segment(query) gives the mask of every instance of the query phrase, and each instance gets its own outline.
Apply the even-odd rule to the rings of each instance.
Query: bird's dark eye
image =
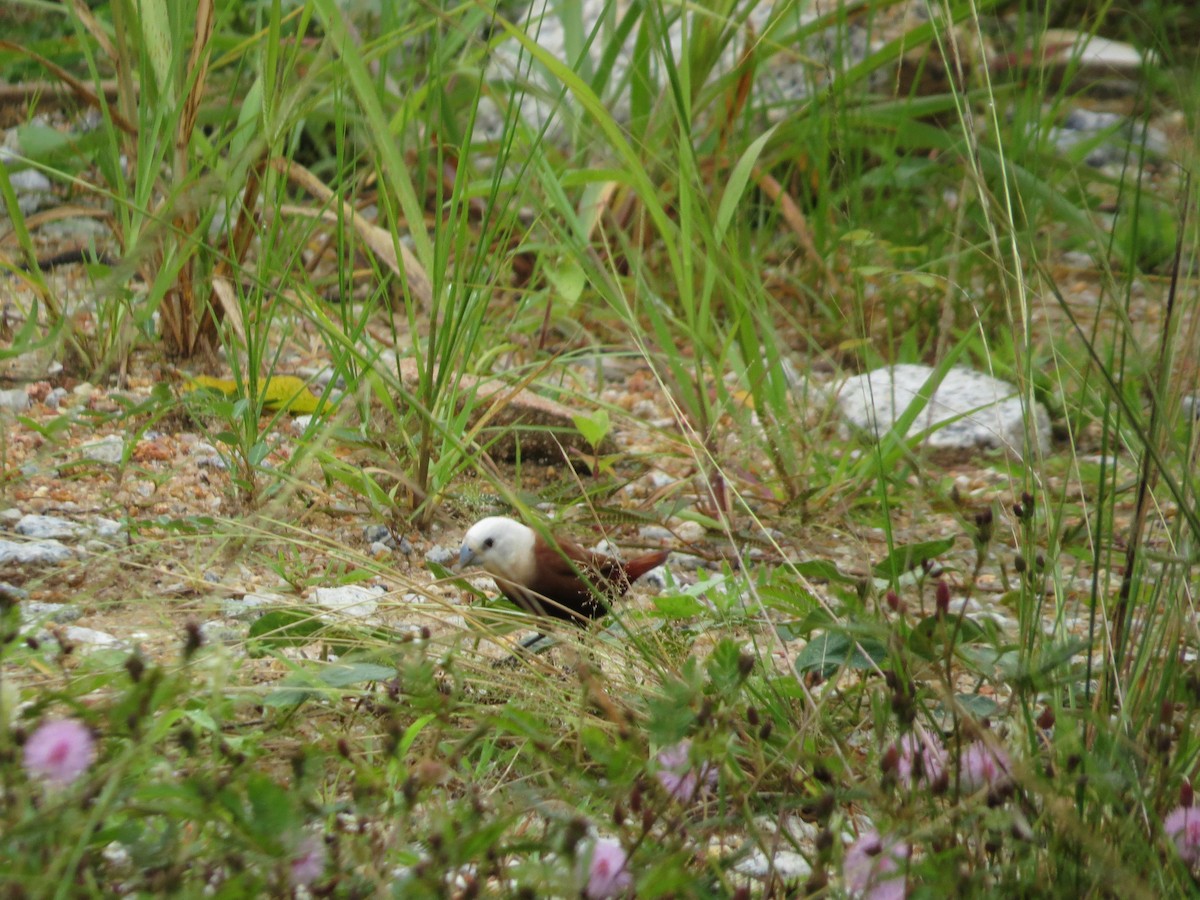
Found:
[[[490,549],[494,544],[494,539],[489,537],[483,543],[483,547],[486,549]]]

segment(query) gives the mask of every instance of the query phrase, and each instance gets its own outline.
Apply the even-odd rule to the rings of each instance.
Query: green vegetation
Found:
[[[27,597],[0,589],[0,887],[4,896],[792,896],[1184,896],[1200,871],[1200,812],[1190,813],[1198,759],[1196,373],[1196,61],[1163,39],[1122,110],[1133,124],[1065,150],[1053,130],[1079,102],[1080,59],[1041,66],[1039,4],[949,0],[913,11],[887,0],[824,5],[814,18],[805,2],[611,3],[591,31],[575,3],[556,4],[542,21],[516,4],[21,0],[0,50],[0,83],[40,83],[18,117],[19,156],[0,156],[0,291],[7,295],[0,360],[61,362],[63,383],[103,385],[102,398],[4,422],[3,506],[89,489],[95,509],[123,520],[128,542],[46,570],[4,568],[24,591],[132,621],[122,640],[158,627],[172,642],[82,652],[21,618]],[[548,507],[564,529],[597,528],[632,546],[639,525],[696,535],[709,565],[687,573],[680,557],[654,600],[619,605],[602,629],[560,632],[554,653],[495,668],[496,648],[531,626],[461,573],[352,545],[365,523],[452,548],[463,526],[486,513],[534,519]],[[841,435],[811,373],[911,363],[967,364],[1015,383],[1030,415],[1022,457],[945,462],[904,437],[917,409],[877,442]],[[22,214],[12,177],[31,168],[101,224],[84,296],[42,267],[49,217]],[[185,432],[201,434],[219,456],[220,516],[179,495],[144,515],[172,486],[143,445]],[[199,630],[229,597],[256,589],[285,595],[231,644]],[[332,614],[311,601],[310,588],[385,584],[379,620]],[[46,478],[38,460],[115,430],[132,441],[111,471],[76,455]],[[563,404],[565,424],[514,417],[522,388]],[[1148,34],[1170,35],[1181,5],[1138,3]],[[1165,120],[1184,138],[1158,159],[1140,127]],[[1040,450],[1032,403],[1045,403],[1057,421],[1052,453]],[[1098,169],[1084,157],[1111,138],[1125,155]],[[1109,4],[1093,4],[1088,29],[1116,34]]]

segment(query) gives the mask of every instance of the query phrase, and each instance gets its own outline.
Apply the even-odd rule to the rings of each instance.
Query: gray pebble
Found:
[[[0,408],[8,409],[15,412],[23,411],[29,408],[30,402],[28,394],[24,388],[11,388],[13,389],[0,390]]]
[[[317,588],[314,594],[315,601],[318,605],[330,610],[361,618],[373,615],[378,606],[377,597],[384,593],[383,589],[378,587],[370,588],[358,585],[347,585],[330,588]]]
[[[454,564],[458,557],[458,551],[438,545],[427,551],[424,558],[428,562],[448,567]]]
[[[122,642],[112,634],[81,626],[70,625],[63,629],[63,637],[71,643],[95,647],[114,647],[121,646]]]
[[[201,624],[200,631],[204,644],[217,645],[234,645],[242,643],[247,636],[249,628],[243,624],[215,620]]]
[[[28,542],[19,542],[0,540],[0,565],[14,562],[23,565],[37,565],[61,563],[74,557],[74,553],[70,548],[56,540],[47,540]]]
[[[638,533],[639,540],[649,543],[674,542],[675,536],[671,530],[659,525],[647,525],[639,528]]]
[[[365,541],[369,544],[381,543],[394,545],[394,539],[390,529],[386,526],[379,524],[369,524],[364,527],[363,532]]]
[[[49,515],[27,514],[18,521],[15,527],[17,533],[26,536],[39,539],[50,539],[75,538],[85,533],[87,529],[79,523],[59,517]]]
[[[83,445],[80,449],[83,458],[114,465],[121,463],[124,457],[125,445],[124,440],[118,435],[109,435],[97,441]]]
[[[0,598],[12,602],[19,602],[26,601],[29,595],[27,590],[16,586],[6,582],[0,582]]]
[[[287,601],[282,595],[269,592],[253,592],[245,594],[239,598],[229,598],[223,601],[221,605],[222,614],[227,618],[240,619],[257,619],[267,607],[281,605]]]
[[[26,600],[21,603],[19,608],[23,625],[48,623],[67,624],[78,620],[82,615],[82,609],[75,604],[53,603]]]

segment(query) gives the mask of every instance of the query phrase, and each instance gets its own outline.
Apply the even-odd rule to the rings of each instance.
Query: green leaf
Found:
[[[265,776],[253,773],[246,777],[247,792],[252,814],[249,824],[253,833],[271,843],[277,843],[281,837],[294,823],[296,810],[289,794],[272,780]]]
[[[798,674],[802,675],[811,672],[818,672],[826,678],[842,667],[858,670],[869,670],[883,665],[887,657],[887,649],[884,644],[876,639],[867,637],[856,639],[844,634],[827,632],[812,639],[797,656],[794,666]]]
[[[269,647],[286,647],[311,643],[315,636],[326,624],[309,612],[294,610],[276,610],[267,613],[255,621],[249,629],[248,638]]]
[[[562,299],[570,306],[574,306],[581,296],[586,283],[585,273],[575,260],[569,258],[555,266],[546,268],[545,272],[546,276]]]
[[[836,564],[830,560],[812,559],[793,564],[792,568],[800,575],[806,578],[846,584],[857,584],[858,578],[842,573]]]
[[[576,427],[594,450],[604,441],[611,429],[610,417],[606,409],[599,408],[589,415],[575,414],[571,417]]]
[[[896,546],[887,557],[873,567],[873,574],[881,579],[894,580],[903,574],[949,551],[954,546],[955,538],[943,539]]]
[[[992,698],[977,694],[955,694],[955,701],[957,706],[975,718],[980,719],[994,716],[1001,706]]]
[[[681,619],[696,616],[706,611],[705,606],[695,597],[677,594],[661,595],[653,598],[653,603],[659,614],[670,619]]]
[[[357,663],[345,664],[340,663],[326,665],[319,671],[318,676],[322,682],[332,687],[342,688],[357,684],[380,681],[395,677],[397,670],[391,667],[372,663]]]
[[[718,207],[714,225],[714,237],[718,242],[723,239],[731,223],[743,196],[755,166],[767,142],[773,135],[778,125],[769,128],[749,145],[738,160],[730,174]]]
[[[706,661],[706,668],[710,682],[717,691],[723,694],[729,693],[744,680],[740,670],[740,660],[741,652],[737,643],[725,637],[720,641]]]

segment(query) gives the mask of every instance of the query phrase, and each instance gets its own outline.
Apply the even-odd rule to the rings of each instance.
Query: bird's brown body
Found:
[[[666,551],[650,553],[626,562],[581,548],[568,540],[556,539],[552,543],[525,526],[508,519],[494,517],[480,521],[467,532],[460,554],[460,564],[478,563],[491,574],[500,590],[518,607],[535,615],[551,617],[581,625],[607,615],[609,603],[627,592],[631,584],[647,572],[663,564],[669,555]]]

